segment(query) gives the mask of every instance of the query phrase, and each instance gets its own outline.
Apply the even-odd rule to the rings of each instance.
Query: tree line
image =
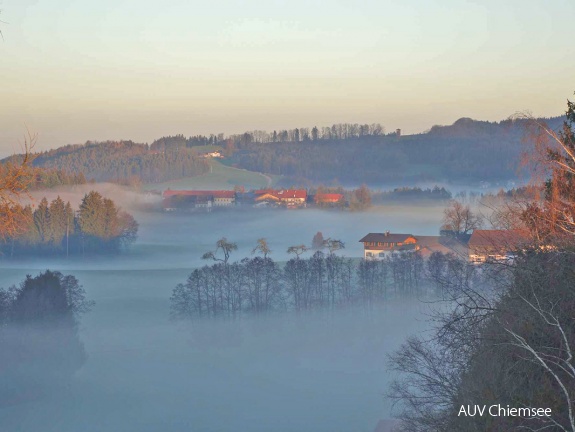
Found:
[[[392,295],[409,295],[421,291],[428,270],[420,253],[394,253],[380,260],[355,260],[338,255],[336,251],[345,248],[340,240],[323,239],[321,248],[307,258],[301,256],[309,250],[305,245],[291,246],[287,252],[295,256],[281,266],[269,256],[271,252],[265,239],[260,239],[253,252],[259,255],[231,263],[230,258],[237,245],[222,237],[217,243],[215,251],[206,253],[203,258],[218,261],[212,265],[207,265],[192,271],[185,283],[178,284],[173,291],[171,298],[171,313],[174,318],[233,317],[246,313],[255,314],[280,310],[292,310],[298,312],[320,308],[333,308],[355,304],[371,305]]]
[[[522,153],[524,149],[525,121],[481,122],[463,118],[450,126],[438,126],[425,133],[398,137],[394,135],[350,136],[343,139],[328,138],[310,142],[277,140],[263,143],[253,140],[243,140],[235,146],[239,149],[233,153],[233,162],[242,168],[285,176],[289,182],[300,184],[315,182],[365,183],[369,184],[459,181],[475,182],[482,181],[506,181],[517,177]],[[555,118],[549,120],[551,128],[559,127],[559,122]]]
[[[290,129],[275,130],[271,132],[261,130],[247,131],[243,133],[226,136],[222,133],[207,136],[201,135],[186,137],[181,134],[173,136],[162,137],[154,141],[149,147],[154,150],[163,150],[176,147],[191,147],[211,145],[220,145],[225,146],[229,140],[234,145],[239,147],[251,143],[294,142],[328,140],[343,140],[354,138],[385,135],[385,128],[379,123],[366,124],[350,123],[338,123],[331,126],[319,127],[315,126],[311,128],[305,127]]]
[[[431,200],[444,201],[452,199],[452,193],[444,187],[440,187],[436,185],[432,188],[427,188],[423,189],[419,187],[404,187],[396,188],[392,190],[376,192],[372,192],[372,201],[375,203],[379,203],[391,201],[408,201]]]
[[[26,179],[26,190],[36,190],[56,187],[57,186],[65,186],[86,184],[87,182],[86,178],[83,173],[71,173],[61,169],[46,169],[38,167],[29,167],[25,173]],[[4,178],[8,176],[11,168],[6,164],[0,164],[0,178]]]
[[[8,210],[18,214],[17,221],[18,226],[14,233],[4,233],[4,240],[0,245],[0,251],[4,257],[9,257],[30,254],[40,254],[75,255],[88,253],[117,251],[132,244],[137,239],[138,224],[130,214],[120,209],[111,199],[103,197],[99,192],[91,191],[83,197],[79,209],[75,211],[69,202],[64,202],[59,196],[49,203],[47,199],[43,198],[34,210],[30,204],[23,207],[18,205],[12,207]]]
[[[73,175],[82,175],[86,178],[101,181],[125,182],[133,178],[143,182],[154,183],[204,174],[209,171],[209,164],[199,156],[194,147],[209,145],[220,145],[229,150],[229,156],[235,149],[251,143],[276,142],[296,142],[328,140],[341,140],[384,135],[384,128],[378,124],[366,125],[342,123],[328,127],[298,128],[269,133],[262,131],[253,131],[227,136],[221,133],[207,136],[199,135],[188,137],[181,135],[163,137],[156,140],[150,145],[125,141],[87,142],[82,145],[68,145],[55,149],[33,154],[33,165],[53,170],[66,170]]]

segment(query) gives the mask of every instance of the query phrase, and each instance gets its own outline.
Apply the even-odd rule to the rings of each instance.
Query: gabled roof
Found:
[[[409,238],[417,238],[410,234],[404,234],[382,233],[370,233],[358,241],[360,242],[382,242],[399,243],[403,242]]]
[[[289,190],[283,190],[277,191],[275,195],[280,198],[295,198],[306,199],[307,195],[307,191],[302,189],[292,190],[287,189]]]
[[[305,200],[307,196],[307,191],[304,189],[295,189],[279,190],[267,189],[258,190],[254,191],[256,196],[266,195],[270,195],[275,197],[279,199],[296,198]]]
[[[527,231],[521,230],[474,230],[468,243],[469,247],[490,248],[508,248],[513,249],[529,243],[529,235]]]
[[[256,196],[255,201],[261,202],[262,201],[270,200],[279,201],[279,198],[274,194],[270,193],[267,193]]]
[[[267,194],[272,194],[276,192],[276,190],[272,189],[261,189],[259,190],[255,190],[253,193],[257,196]]]
[[[456,240],[443,238],[440,236],[421,236],[417,235],[417,245],[421,254],[424,258],[428,258],[433,252],[440,252],[444,254],[451,254],[460,255],[464,249],[465,254],[467,254],[467,250],[461,243]],[[445,240],[449,240],[449,243],[445,243]]]

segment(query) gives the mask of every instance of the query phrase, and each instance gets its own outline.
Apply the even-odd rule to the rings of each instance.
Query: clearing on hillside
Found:
[[[232,167],[223,164],[219,161],[215,160],[210,160],[210,172],[199,176],[179,179],[157,184],[149,184],[144,187],[147,189],[157,189],[164,190],[169,188],[177,190],[182,189],[208,190],[219,189],[232,189],[236,185],[244,186],[246,190],[262,188],[273,186],[280,177]]]

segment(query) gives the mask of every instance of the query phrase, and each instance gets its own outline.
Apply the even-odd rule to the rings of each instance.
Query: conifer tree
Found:
[[[101,195],[98,192],[92,191],[84,196],[81,203],[78,216],[78,225],[83,234],[96,237],[105,238],[105,222],[103,200]]]
[[[50,240],[54,247],[60,248],[64,237],[66,234],[66,207],[63,200],[59,196],[50,203],[49,212]]]
[[[104,235],[104,239],[109,240],[115,237],[118,237],[120,233],[120,228],[118,214],[119,212],[115,205],[113,201],[107,198],[103,198],[103,213]]]
[[[47,198],[43,198],[40,202],[37,209],[34,212],[34,223],[41,243],[44,244],[48,243],[50,240],[50,232],[49,209]]]

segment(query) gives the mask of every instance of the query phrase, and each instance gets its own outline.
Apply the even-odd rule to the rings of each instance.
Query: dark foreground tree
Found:
[[[399,430],[412,431],[508,431],[512,430],[547,431],[575,431],[575,303],[575,240],[572,229],[575,200],[571,179],[575,171],[575,142],[572,126],[575,116],[573,103],[569,102],[566,124],[559,135],[547,129],[541,132],[554,138],[553,145],[544,152],[551,177],[547,182],[547,192],[543,200],[535,200],[511,215],[524,221],[531,233],[532,245],[516,250],[513,262],[493,262],[478,266],[449,257],[443,259],[435,258],[429,269],[449,302],[449,309],[438,314],[435,337],[410,339],[391,359],[391,367],[401,374],[392,386],[391,395],[399,403],[401,423]],[[461,409],[468,406],[497,406],[497,416],[487,414],[473,417],[462,415]],[[513,416],[499,414],[498,406],[522,409]],[[535,414],[530,408],[549,409],[549,415]]]
[[[409,339],[391,358],[391,365],[402,377],[393,384],[390,395],[398,401],[402,423],[401,431],[478,431],[544,430],[575,431],[573,410],[575,398],[575,367],[573,356],[575,345],[575,324],[572,317],[575,306],[575,258],[573,254],[534,250],[519,257],[513,266],[488,264],[481,268],[460,262],[444,270],[442,285],[456,307],[437,316],[437,328],[434,337]],[[533,416],[530,412],[515,416],[465,416],[460,414],[461,407],[470,405],[511,407],[520,408],[549,408],[551,416]]]
[[[7,290],[0,290],[0,405],[17,401],[32,394],[36,396],[47,391],[49,387],[61,385],[84,363],[86,355],[78,334],[79,319],[82,314],[89,311],[94,304],[86,300],[84,291],[74,276],[65,276],[58,272],[47,271],[35,277],[28,276],[18,287],[14,286]]]

